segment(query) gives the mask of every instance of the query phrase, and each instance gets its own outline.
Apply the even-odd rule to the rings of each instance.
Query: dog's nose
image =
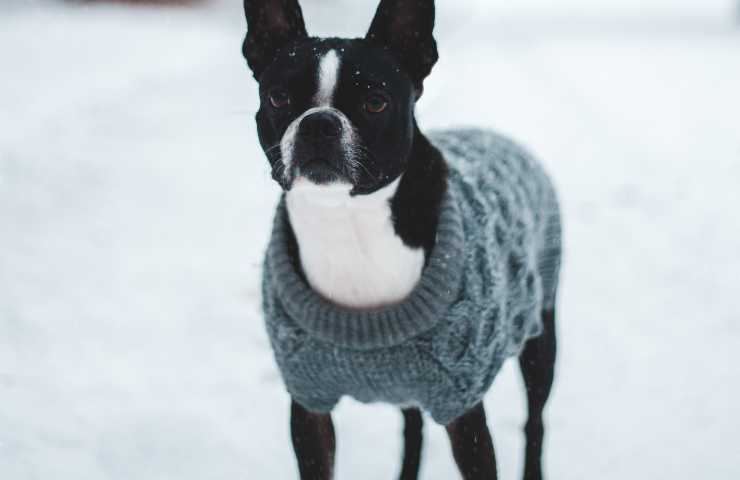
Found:
[[[335,115],[328,112],[316,112],[307,116],[302,120],[300,125],[302,133],[314,139],[333,139],[339,136],[342,131],[342,126],[339,118]]]

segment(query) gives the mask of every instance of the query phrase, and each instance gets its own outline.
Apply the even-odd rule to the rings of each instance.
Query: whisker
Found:
[[[352,145],[350,148],[350,161],[354,167],[360,166],[374,182],[380,179],[370,171],[361,159],[369,160],[374,163],[376,163],[373,154],[368,149],[361,145]]]
[[[281,144],[279,143],[268,148],[265,152],[265,153],[268,157],[273,153],[276,151],[279,151]]]

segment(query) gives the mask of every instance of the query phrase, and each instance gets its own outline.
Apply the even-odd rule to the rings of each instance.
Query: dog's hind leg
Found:
[[[416,480],[418,476],[421,456],[422,444],[423,419],[420,410],[416,408],[408,408],[402,410],[404,421],[404,441],[403,464],[399,480]]]
[[[464,480],[497,480],[496,463],[492,439],[487,426],[485,412],[482,402],[478,404],[446,426],[447,431],[452,447],[453,455]]]
[[[300,474],[301,480],[331,480],[333,476],[333,471],[335,451],[335,432],[330,414],[321,414],[310,412],[294,401],[291,406],[291,434]]]
[[[519,357],[519,362],[527,393],[528,407],[528,418],[525,428],[526,440],[524,480],[542,480],[541,460],[544,434],[543,417],[543,410],[550,393],[553,380],[556,352],[555,309],[542,311],[543,331],[541,335],[528,341]]]

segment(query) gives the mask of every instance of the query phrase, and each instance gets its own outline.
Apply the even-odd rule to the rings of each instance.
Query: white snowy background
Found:
[[[278,191],[255,138],[256,85],[239,53],[244,27],[240,0],[204,0],[186,8],[33,0],[4,0],[0,7],[0,480],[290,479],[296,477],[288,430],[288,399],[276,370],[259,312],[260,261]],[[567,248],[559,307],[560,352],[556,384],[549,408],[546,463],[549,480],[693,479],[730,480],[740,478],[740,213],[740,24],[737,5],[733,0],[438,0],[438,37],[442,54],[417,111],[423,128],[462,125],[491,126],[512,135],[537,152],[557,182],[564,206]],[[343,401],[335,414],[338,437],[337,479],[392,479],[400,463],[400,417],[392,407]],[[519,478],[522,461],[523,392],[516,367],[510,361],[485,399],[503,480]],[[305,14],[311,33],[356,36],[365,32],[375,7],[374,1],[303,0]],[[427,423],[423,480],[458,478],[442,428]]]

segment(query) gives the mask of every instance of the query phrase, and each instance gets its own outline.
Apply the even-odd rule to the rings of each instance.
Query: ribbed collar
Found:
[[[418,284],[406,300],[396,305],[369,310],[356,310],[335,305],[323,298],[308,285],[299,271],[300,262],[296,255],[295,242],[289,221],[284,197],[280,200],[275,219],[267,260],[271,272],[273,293],[292,320],[312,337],[342,347],[364,350],[397,345],[434,327],[458,296],[465,257],[462,218],[454,195],[448,191],[443,198],[435,246]]]

